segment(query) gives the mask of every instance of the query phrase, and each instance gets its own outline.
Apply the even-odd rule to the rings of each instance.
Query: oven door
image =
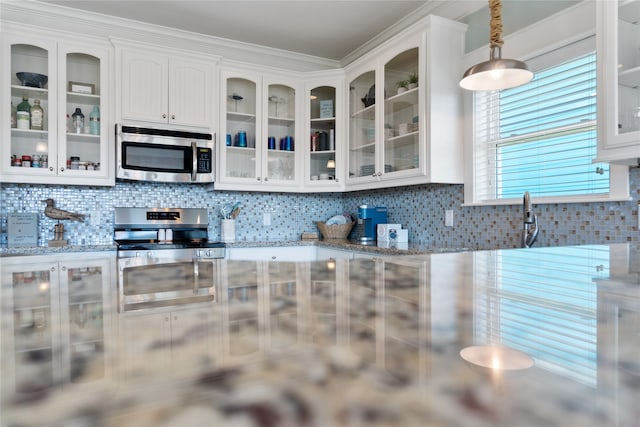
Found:
[[[165,307],[178,306],[187,304],[216,302],[216,284],[218,283],[219,259],[176,259],[140,257],[136,258],[118,258],[118,306],[120,312]]]
[[[213,154],[214,146],[211,134],[203,134],[188,132],[163,130],[123,126],[116,126],[117,146],[117,166],[116,177],[120,179],[162,182],[207,183],[214,181],[213,160]]]

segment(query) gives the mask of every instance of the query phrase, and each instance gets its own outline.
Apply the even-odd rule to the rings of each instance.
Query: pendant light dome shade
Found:
[[[504,59],[500,56],[503,43],[502,34],[501,0],[489,0],[489,5],[491,14],[490,31],[490,57],[489,61],[482,62],[471,67],[465,72],[462,79],[459,84],[464,89],[476,91],[484,91],[506,89],[516,87],[522,85],[531,81],[534,76],[532,72],[528,70],[527,65],[522,61],[510,59]]]
[[[475,65],[469,68],[464,74],[462,79],[459,84],[464,89],[476,91],[486,91],[513,88],[525,84],[532,80],[534,74],[528,70],[527,65],[522,61],[511,59],[502,59],[500,53],[501,47],[493,47],[491,51],[491,56],[490,60]]]

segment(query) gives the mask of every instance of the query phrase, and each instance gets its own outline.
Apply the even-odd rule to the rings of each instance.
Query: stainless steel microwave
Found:
[[[214,181],[215,165],[214,157],[215,141],[211,134],[137,127],[118,124],[116,128],[116,156],[117,163],[116,178],[122,180],[128,180],[187,183],[210,183]]]

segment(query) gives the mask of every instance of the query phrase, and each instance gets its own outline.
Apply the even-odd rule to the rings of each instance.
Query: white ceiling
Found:
[[[175,28],[218,37],[271,47],[336,60],[340,60],[397,22],[411,15],[431,1],[379,0],[290,0],[286,1],[222,0],[43,0],[48,3]]]

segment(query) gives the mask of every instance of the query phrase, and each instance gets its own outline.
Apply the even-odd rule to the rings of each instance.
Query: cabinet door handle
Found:
[[[51,166],[50,165],[49,169],[52,173],[54,170],[55,169]]]
[[[372,176],[374,178],[378,175],[375,173],[373,173]]]
[[[174,120],[176,118],[175,115],[172,115],[171,118],[172,119]]]
[[[166,118],[165,119],[168,117],[166,116],[168,115],[164,114],[163,113],[162,118]]]
[[[261,181],[261,178],[259,177],[257,177],[257,181]]]
[[[265,177],[264,180],[266,183],[268,181],[268,177]]]
[[[65,168],[63,167],[61,167],[60,170],[62,172],[64,172]]]

